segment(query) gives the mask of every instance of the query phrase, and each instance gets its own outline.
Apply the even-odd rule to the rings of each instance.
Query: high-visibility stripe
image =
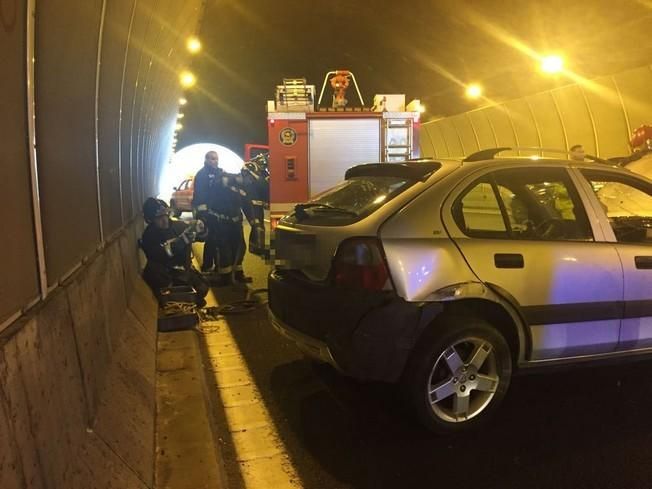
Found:
[[[225,267],[218,267],[218,273],[221,274],[231,273],[233,271],[233,267],[232,266],[229,266]]]

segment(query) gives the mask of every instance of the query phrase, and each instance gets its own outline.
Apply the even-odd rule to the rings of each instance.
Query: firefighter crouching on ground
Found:
[[[197,173],[194,180],[194,188],[192,206],[196,218],[204,221],[207,226],[207,235],[204,244],[203,256],[201,268],[202,272],[206,273],[210,272],[217,263],[217,232],[218,224],[217,219],[210,209],[211,197],[222,173],[219,167],[219,157],[216,151],[210,151],[205,155],[204,166]]]
[[[150,197],[144,202],[143,211],[145,220],[148,224],[143,233],[141,240],[141,246],[147,258],[147,263],[143,272],[143,278],[153,291],[159,302],[163,303],[162,289],[173,286],[186,285],[192,286],[197,293],[197,304],[202,308],[205,304],[205,296],[210,288],[199,272],[192,267],[191,260],[191,244],[197,236],[205,231],[202,221],[197,221],[189,225],[182,221],[173,220],[169,218],[170,209],[164,201]]]
[[[246,197],[246,193],[242,188],[242,177],[238,174],[231,174],[224,172],[220,169],[219,183],[212,189],[211,196],[210,211],[217,219],[218,264],[217,269],[219,277],[218,285],[227,285],[233,282],[251,282],[251,278],[244,275],[242,264],[246,248],[243,231],[242,220],[243,211],[249,221],[253,220],[251,208]]]
[[[241,171],[242,181],[242,186],[247,195],[247,199],[251,207],[252,215],[252,219],[248,219],[251,229],[249,237],[249,251],[254,254],[261,255],[265,255],[265,239],[264,216],[264,210],[269,207],[269,178],[267,158],[262,154],[245,163]]]

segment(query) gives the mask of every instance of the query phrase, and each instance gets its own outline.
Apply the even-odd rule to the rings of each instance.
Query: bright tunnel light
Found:
[[[196,83],[196,79],[195,75],[191,72],[186,70],[186,71],[181,72],[179,79],[181,84],[183,88],[189,88],[193,87]]]
[[[201,43],[197,37],[193,36],[187,39],[186,43],[186,47],[189,52],[193,54],[194,54],[198,53],[201,49],[202,47]]]
[[[557,55],[547,55],[549,56],[544,56],[541,60],[540,68],[544,73],[553,74],[559,73],[563,70],[564,64],[563,58]]]
[[[472,83],[474,84],[469,84],[466,88],[465,93],[466,97],[470,99],[475,99],[479,98],[482,94],[483,91],[481,86],[476,83]]]
[[[169,164],[165,166],[159,184],[159,195],[158,197],[168,201],[173,191],[173,187],[178,186],[184,179],[194,177],[197,171],[203,167],[205,154],[210,151],[216,151],[219,156],[219,167],[229,173],[236,173],[240,172],[244,162],[238,155],[226,147],[212,143],[199,143],[184,147],[174,153]]]

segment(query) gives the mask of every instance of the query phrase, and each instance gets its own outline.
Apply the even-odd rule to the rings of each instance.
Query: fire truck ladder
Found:
[[[385,130],[385,162],[409,160],[412,156],[412,148],[413,144],[412,137],[413,128],[412,123],[412,119],[404,118],[387,118],[384,120]]]
[[[306,78],[283,78],[283,85],[279,89],[277,95],[279,103],[289,108],[296,107],[305,107],[314,103],[314,97],[312,92],[306,82]]]

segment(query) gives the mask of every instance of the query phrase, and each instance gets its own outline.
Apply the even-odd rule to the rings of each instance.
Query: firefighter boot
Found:
[[[239,283],[250,283],[254,280],[250,277],[245,275],[243,271],[239,270],[234,272],[234,280]]]
[[[214,276],[214,280],[211,281],[211,284],[217,287],[221,287],[231,285],[233,284],[232,275],[230,272],[226,272],[228,273],[221,273],[217,274]]]

